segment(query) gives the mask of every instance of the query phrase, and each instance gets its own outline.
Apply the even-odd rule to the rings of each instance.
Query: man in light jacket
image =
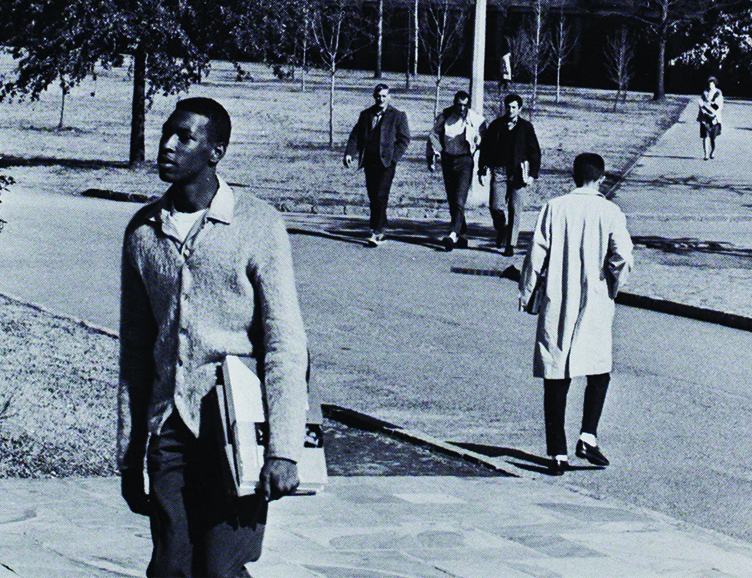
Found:
[[[596,435],[612,368],[612,325],[615,309],[614,299],[633,266],[632,243],[622,211],[598,190],[604,179],[604,161],[598,154],[584,153],[574,160],[574,177],[577,188],[568,194],[549,201],[540,212],[531,245],[524,262],[519,285],[521,310],[539,314],[534,359],[534,376],[544,378],[544,407],[548,456],[553,457],[551,473],[561,475],[568,465],[567,447],[564,425],[567,392],[573,376],[587,376],[581,433],[575,455],[602,467],[609,463],[598,447]]]
[[[282,219],[274,209],[250,193],[233,191],[215,169],[226,153],[232,126],[227,111],[216,101],[201,97],[181,100],[163,126],[158,155],[159,178],[172,185],[160,199],[140,209],[127,226],[123,245],[122,268],[117,451],[123,497],[133,512],[150,516],[153,550],[146,574],[150,577],[249,576],[244,565],[260,556],[269,502],[293,492],[299,483],[297,464],[303,445],[305,427],[307,343],[296,292],[289,239]],[[264,376],[264,402],[268,412],[269,434],[257,495],[232,498],[223,478],[226,457],[219,441],[215,388],[219,366],[227,355],[255,357]],[[149,472],[149,494],[144,491],[144,460]]]
[[[486,128],[486,122],[482,115],[470,109],[470,96],[465,90],[455,93],[453,106],[445,109],[437,117],[427,141],[426,154],[429,171],[434,172],[437,159],[441,162],[451,219],[450,233],[441,241],[447,251],[452,251],[456,244],[459,248],[466,248],[468,244],[466,236],[467,230],[465,218],[465,207],[474,172],[475,162],[474,158]]]

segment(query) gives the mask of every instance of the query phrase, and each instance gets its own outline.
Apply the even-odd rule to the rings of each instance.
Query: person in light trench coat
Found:
[[[607,465],[608,461],[597,448],[596,431],[612,368],[612,325],[615,309],[614,299],[633,266],[632,243],[622,211],[598,191],[604,177],[604,161],[598,154],[586,153],[576,157],[573,174],[578,188],[567,194],[549,201],[540,212],[531,245],[524,262],[519,285],[521,310],[530,311],[536,287],[541,287],[534,359],[534,377],[543,377],[548,454],[554,458],[554,473],[561,473],[568,463],[564,423],[566,396],[572,377],[588,376],[582,434],[577,446],[577,455],[599,465]]]

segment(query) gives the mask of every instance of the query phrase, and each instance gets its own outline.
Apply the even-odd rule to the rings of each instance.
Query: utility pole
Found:
[[[483,115],[484,89],[485,46],[486,30],[486,8],[487,4],[486,0],[475,0],[475,18],[473,48],[472,67],[472,72],[470,85],[471,103],[472,109]]]
[[[470,84],[471,106],[477,113],[483,115],[484,101],[484,79],[486,24],[486,0],[475,0],[475,17],[471,81]],[[478,182],[477,178],[472,178],[472,186],[467,201],[468,206],[477,206],[483,203],[487,203],[489,198],[489,184],[490,178],[487,177],[483,186]]]

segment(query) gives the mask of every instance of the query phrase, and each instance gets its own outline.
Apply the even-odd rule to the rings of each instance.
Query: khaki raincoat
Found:
[[[539,215],[530,249],[524,261],[520,281],[520,309],[525,310],[537,284],[542,281],[542,297],[538,321],[534,360],[534,376],[553,379],[608,373],[612,368],[612,323],[615,309],[614,298],[625,281],[633,265],[632,244],[623,212],[594,188],[583,187],[548,202]]]

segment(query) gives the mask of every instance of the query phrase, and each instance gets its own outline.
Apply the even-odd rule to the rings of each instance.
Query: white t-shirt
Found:
[[[167,214],[167,218],[173,227],[178,236],[181,243],[184,243],[195,224],[200,220],[207,211],[206,209],[191,213],[178,212],[174,209]]]

